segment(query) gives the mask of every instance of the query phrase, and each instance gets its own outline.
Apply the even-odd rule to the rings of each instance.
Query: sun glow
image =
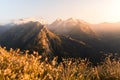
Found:
[[[110,6],[106,7],[109,9],[106,11],[106,15],[109,20],[107,21],[114,22],[120,21],[120,0],[115,0],[111,2]]]

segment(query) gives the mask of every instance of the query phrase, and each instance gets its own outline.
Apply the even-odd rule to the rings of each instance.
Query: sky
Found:
[[[120,20],[120,0],[0,0],[0,23],[5,23],[16,20],[24,18],[33,18],[42,19],[46,21],[47,22],[51,22],[59,18],[62,19],[67,19],[72,17],[74,18],[81,19],[87,22],[92,23],[110,22],[119,22]]]

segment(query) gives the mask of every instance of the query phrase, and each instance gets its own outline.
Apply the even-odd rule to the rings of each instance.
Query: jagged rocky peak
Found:
[[[56,20],[57,22],[61,22],[63,20],[61,18],[57,18]]]
[[[62,35],[67,34],[72,34],[73,36],[73,34],[77,35],[82,33],[83,34],[89,35],[87,34],[91,35],[96,34],[94,32],[87,23],[88,22],[85,22],[81,20],[73,18],[70,18],[61,22],[57,21],[53,22],[49,27],[49,29],[56,33],[60,34],[64,34]]]
[[[41,30],[47,33],[48,31],[47,27],[44,25],[43,26]]]
[[[78,20],[74,18],[70,18],[65,21],[72,22],[77,22]]]

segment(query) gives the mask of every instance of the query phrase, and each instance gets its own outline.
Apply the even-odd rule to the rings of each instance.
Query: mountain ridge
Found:
[[[94,61],[98,60],[98,54],[100,57],[99,51],[94,48],[91,47],[86,44],[82,41],[78,41],[74,39],[70,38],[60,35],[58,35],[50,31],[46,26],[41,24],[38,22],[30,22],[28,23],[17,25],[13,27],[7,31],[0,35],[0,42],[1,46],[6,46],[8,48],[15,48],[13,49],[19,48],[23,50],[37,51],[41,55],[45,56],[49,56],[51,59],[54,56],[58,56],[62,58],[63,57],[83,57],[83,58],[87,57]],[[91,54],[92,52],[92,56]]]

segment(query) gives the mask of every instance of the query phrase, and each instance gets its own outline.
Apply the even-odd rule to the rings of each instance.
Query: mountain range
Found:
[[[103,53],[114,52],[120,52],[119,48],[120,44],[119,40],[120,40],[119,30],[117,33],[117,31],[111,32],[113,35],[112,37],[109,30],[108,31],[104,30],[104,26],[102,25],[106,25],[105,23],[99,24],[90,24],[84,21],[77,19],[75,19],[71,18],[66,20],[62,20],[60,19],[55,21],[51,24],[48,24],[46,25],[36,21],[30,21],[26,23],[18,24],[14,24],[4,25],[0,26],[0,45],[2,46],[6,46],[8,50],[9,49],[11,48],[15,49],[19,48],[24,51],[24,50],[28,50],[31,52],[35,51],[39,52],[39,54],[44,56],[48,56],[51,58],[55,56],[58,56],[61,61],[62,56],[63,57],[76,57],[89,58],[92,62],[96,62],[100,61],[102,56],[103,56]],[[109,23],[106,24],[109,26],[111,26],[107,24]],[[114,23],[113,27],[115,25]],[[103,29],[103,33],[102,31]]]

